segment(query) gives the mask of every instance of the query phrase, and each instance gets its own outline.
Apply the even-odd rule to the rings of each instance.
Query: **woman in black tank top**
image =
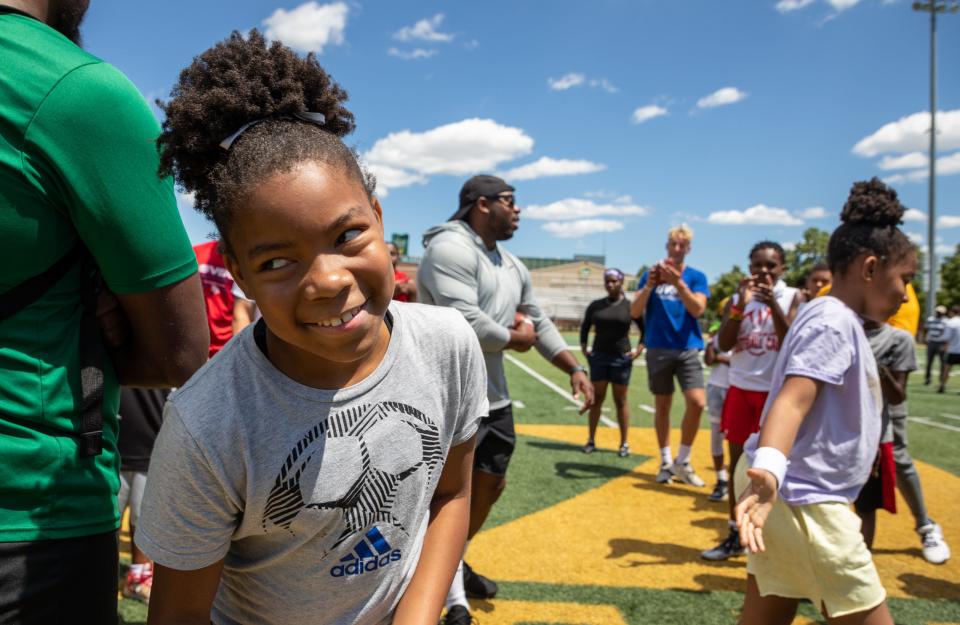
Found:
[[[631,325],[630,304],[623,292],[624,273],[612,268],[604,271],[604,281],[607,297],[593,301],[586,310],[580,331],[581,348],[588,359],[595,397],[595,401],[589,413],[589,438],[583,449],[584,453],[592,453],[595,449],[595,435],[608,385],[613,384],[613,394],[620,434],[620,447],[617,455],[624,457],[629,455],[628,435],[629,421],[629,408],[627,398],[628,385],[633,361],[643,349],[639,341],[636,349],[631,349],[629,335]],[[589,349],[587,342],[591,326],[595,329],[594,345]]]

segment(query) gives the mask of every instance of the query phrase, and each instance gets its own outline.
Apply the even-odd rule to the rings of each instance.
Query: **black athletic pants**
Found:
[[[0,543],[0,625],[117,625],[118,544],[116,531],[103,534],[68,539],[7,543]]]

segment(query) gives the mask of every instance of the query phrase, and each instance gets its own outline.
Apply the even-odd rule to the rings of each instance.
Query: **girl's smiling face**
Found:
[[[267,343],[270,360],[284,373],[301,383],[320,388],[338,388],[358,382],[375,369],[386,350],[390,334],[382,321],[394,291],[392,266],[384,238],[380,204],[368,196],[362,184],[347,173],[323,163],[305,161],[294,170],[278,173],[260,183],[237,210],[229,228],[227,266],[246,294],[257,302],[267,327]]]

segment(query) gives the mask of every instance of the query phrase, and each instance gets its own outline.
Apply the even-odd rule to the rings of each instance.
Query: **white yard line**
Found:
[[[954,420],[960,421],[960,416],[951,414],[941,413],[940,416],[946,418]]]
[[[569,391],[565,390],[540,374],[516,358],[509,354],[504,354],[505,359],[513,364],[573,404],[579,407],[581,403],[573,398]],[[609,427],[618,427],[615,422],[601,414],[600,421],[605,425]]]
[[[639,404],[639,406],[642,410],[651,414],[655,414],[655,409],[652,407],[646,404]]]
[[[929,426],[956,432],[960,432],[960,428],[952,425],[936,422],[926,418],[920,417],[908,417],[909,420],[913,422]]]

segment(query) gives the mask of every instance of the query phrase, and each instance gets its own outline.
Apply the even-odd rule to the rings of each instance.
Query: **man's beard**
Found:
[[[89,5],[89,0],[62,0],[51,7],[51,13],[48,19],[48,24],[79,46],[83,45],[80,31],[80,27]]]

